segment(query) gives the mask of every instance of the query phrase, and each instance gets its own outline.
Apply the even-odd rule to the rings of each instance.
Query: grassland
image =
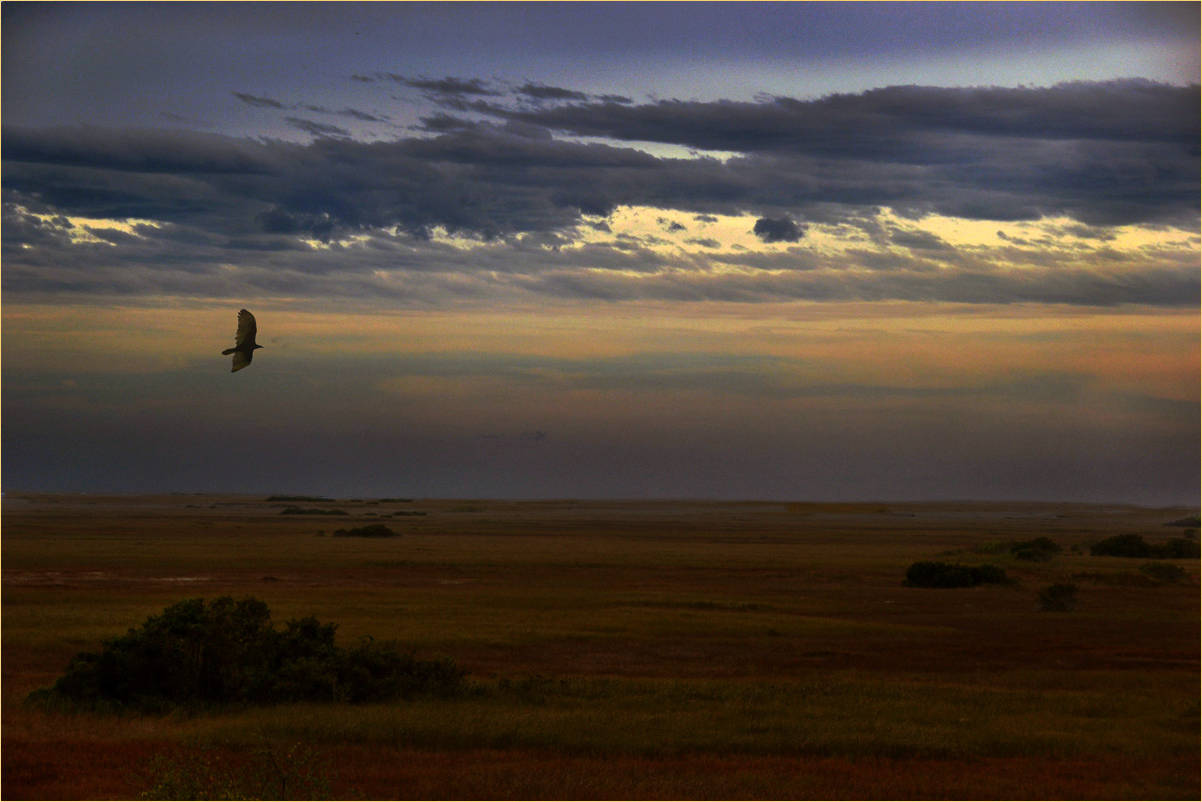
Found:
[[[503,502],[334,500],[322,503],[349,516],[281,515],[288,502],[209,496],[101,497],[6,494],[3,507],[3,797],[8,798],[128,798],[146,790],[139,773],[154,754],[182,749],[219,757],[265,743],[308,743],[330,762],[334,792],[377,798],[1199,798],[1199,562],[1174,560],[1188,575],[1170,583],[1140,571],[1141,561],[1088,556],[1088,544],[1127,531],[1158,542],[1183,531],[1163,525],[1197,510],[1063,505]],[[22,705],[25,694],[54,680],[70,658],[184,598],[253,595],[269,603],[276,621],[308,615],[339,623],[339,639],[394,638],[423,656],[448,655],[469,671],[469,691],[459,698],[354,706],[309,704],[160,717],[52,713]],[[906,566],[918,560],[1000,565],[1016,583],[946,591],[902,587]],[[1077,583],[1079,605],[1069,613],[1038,613],[1037,591],[1058,580]],[[1046,563],[1014,559],[1004,544],[1041,536],[1053,538],[1065,551]],[[333,538],[333,528],[380,521],[402,534],[396,539]]]

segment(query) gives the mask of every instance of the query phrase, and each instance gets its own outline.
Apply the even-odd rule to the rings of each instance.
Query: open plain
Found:
[[[1199,798],[1199,561],[1167,560],[1185,572],[1147,570],[1148,560],[1089,556],[1089,545],[1114,534],[1136,533],[1153,543],[1184,534],[1168,524],[1198,510],[1056,504],[916,503],[858,504],[347,499],[302,501],[304,507],[342,510],[346,515],[283,514],[294,502],[242,496],[98,496],[7,493],[3,502],[3,798],[134,798],[146,790],[146,767],[156,755],[194,753],[216,760],[268,744],[303,744],[323,762],[334,795],[373,798]],[[390,638],[421,656],[448,655],[469,673],[462,696],[364,705],[300,704],[149,716],[47,711],[22,702],[32,690],[51,684],[78,651],[91,650],[186,597],[248,596],[265,600],[276,623],[309,615],[338,624],[339,642]],[[1013,583],[959,589],[904,587],[907,566],[921,560],[1002,567]],[[1041,612],[1037,592],[1058,581],[1077,585],[1077,607],[1065,612]],[[1064,550],[1047,561],[1018,559],[1007,544],[1047,536]],[[334,529],[382,521],[400,538],[333,538]]]

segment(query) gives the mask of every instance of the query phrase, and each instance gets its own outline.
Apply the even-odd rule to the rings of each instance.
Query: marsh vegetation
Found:
[[[1197,798],[1199,612],[1197,559],[1133,560],[1089,554],[1089,545],[1134,531],[1157,543],[1163,525],[1193,511],[1059,505],[871,505],[422,501],[424,516],[405,519],[402,538],[317,538],[303,517],[285,516],[260,498],[8,496],[5,501],[3,644],[3,795],[14,798],[121,798],[188,794],[189,782],[269,783],[282,776],[239,756],[296,754],[294,793],[371,798],[822,797]],[[390,654],[463,672],[453,691],[366,695],[353,703],[319,682],[324,694],[237,692],[234,703],[123,714],[27,704],[26,697],[70,674],[70,662],[172,610],[198,615],[251,596],[271,611],[255,631],[280,633],[312,617],[298,641],[346,658],[361,644],[396,641]],[[1007,583],[932,590],[902,584],[915,561],[996,566]],[[412,504],[399,500],[336,500],[357,526]],[[1041,593],[1059,583],[1075,585],[1073,606],[1054,615],[1041,614]],[[1044,538],[1062,550],[1033,560],[1010,547]],[[313,673],[265,670],[274,677],[329,676],[333,660]]]

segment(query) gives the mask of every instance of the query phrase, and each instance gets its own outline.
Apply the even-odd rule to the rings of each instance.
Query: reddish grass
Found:
[[[1045,798],[1051,799],[1198,798],[1197,759],[1188,755],[1144,758],[1125,756],[986,758],[976,760],[697,755],[661,758],[622,756],[570,756],[520,750],[424,751],[364,745],[335,747],[321,752],[337,767],[332,779],[335,796],[377,799],[594,799],[815,798],[918,799],[951,798],[1004,799]],[[10,743],[5,739],[1,793],[5,799],[123,799],[136,797],[148,784],[140,774],[152,755],[168,747],[148,741],[60,741]],[[232,750],[210,750],[217,758],[238,759]]]
[[[0,796],[6,799],[135,799],[146,787],[138,783],[135,773],[153,754],[156,745],[142,741],[113,742],[63,741],[27,742],[5,736],[2,755],[2,778],[0,782]]]

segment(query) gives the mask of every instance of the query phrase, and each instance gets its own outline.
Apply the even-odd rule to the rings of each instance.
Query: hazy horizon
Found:
[[[1048,501],[1197,506],[1202,478],[1199,180],[1199,3],[388,4],[3,4],[3,485],[5,492],[200,492],[432,498],[832,501]],[[262,350],[236,375],[227,357],[241,307],[257,316]]]

